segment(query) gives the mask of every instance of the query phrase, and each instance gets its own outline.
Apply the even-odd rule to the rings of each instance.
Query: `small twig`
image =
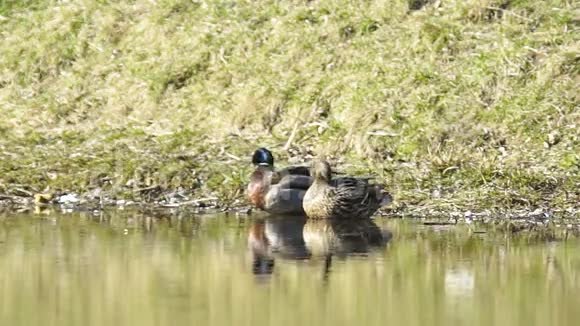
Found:
[[[178,203],[173,203],[161,204],[162,207],[179,207],[188,205],[192,204],[196,204],[202,202],[214,200],[216,200],[219,198],[215,197],[205,197],[207,198],[202,198],[186,201]]]
[[[2,194],[0,194],[0,200],[9,200],[13,201],[15,198],[16,197],[8,195]]]
[[[227,152],[226,151],[225,155],[237,161],[241,161],[242,159],[239,157],[234,155]]]
[[[457,220],[456,218],[454,222],[446,221],[425,221],[424,220],[423,225],[430,226],[450,226],[455,225],[457,224]]]
[[[146,187],[144,188],[134,189],[133,192],[142,192],[155,189],[159,187],[159,185],[154,185],[152,186]]]
[[[32,193],[24,189],[20,188],[14,188],[13,191],[18,192],[25,195],[25,196],[32,197],[33,195]]]
[[[377,131],[371,131],[367,132],[367,135],[374,136],[381,136],[396,137],[400,135],[396,133],[390,133],[386,131],[379,130]]]
[[[284,150],[288,150],[290,147],[296,135],[298,127],[300,123],[300,119],[297,119],[295,123],[292,131],[284,147]]]
[[[486,6],[486,9],[498,11],[500,11],[506,14],[508,14],[521,19],[525,20],[529,22],[532,22],[533,20],[523,16],[517,14],[512,11],[504,9],[497,7],[490,6]]]

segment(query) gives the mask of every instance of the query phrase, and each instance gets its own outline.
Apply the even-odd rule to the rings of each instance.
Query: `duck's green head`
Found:
[[[331,175],[332,171],[329,163],[325,160],[318,160],[313,163],[311,172],[314,178],[318,180],[322,180],[328,182],[331,180]]]
[[[274,164],[274,159],[272,154],[268,149],[264,148],[258,148],[254,153],[252,157],[252,162],[254,165],[258,165],[273,166]]]

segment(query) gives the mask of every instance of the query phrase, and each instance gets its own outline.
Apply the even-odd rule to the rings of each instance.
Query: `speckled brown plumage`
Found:
[[[378,210],[378,208],[391,202],[392,198],[387,192],[383,191],[382,186],[371,184],[365,179],[361,179],[350,177],[342,177],[331,180],[331,168],[327,161],[319,161],[314,163],[313,168],[314,181],[312,185],[305,194],[303,205],[305,211],[308,217],[313,218],[324,218],[355,219],[368,218]]]

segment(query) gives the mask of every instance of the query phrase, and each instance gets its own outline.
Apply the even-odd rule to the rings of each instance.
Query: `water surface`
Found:
[[[577,325],[580,321],[580,243],[576,240],[550,242],[485,233],[473,233],[465,226],[426,226],[415,220],[396,220],[378,219],[363,225],[333,224],[292,219],[244,217],[161,212],[115,211],[95,213],[60,213],[48,211],[38,214],[0,214],[0,325],[355,325]]]

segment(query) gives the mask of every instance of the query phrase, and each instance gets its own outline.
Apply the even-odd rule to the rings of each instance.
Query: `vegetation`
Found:
[[[157,200],[180,188],[195,198],[216,197],[229,206],[241,198],[252,151],[258,146],[269,146],[282,161],[298,162],[319,154],[329,156],[345,171],[360,174],[378,174],[396,196],[395,208],[471,209],[548,207],[577,210],[580,199],[580,116],[578,91],[580,82],[579,4],[573,0],[363,1],[205,1],[169,0],[147,1],[22,1],[0,0],[0,194],[26,196],[39,192],[68,192],[137,200]]]

